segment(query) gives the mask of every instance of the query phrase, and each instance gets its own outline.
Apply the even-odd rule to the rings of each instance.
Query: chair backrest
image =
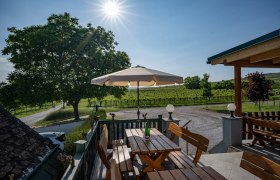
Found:
[[[280,164],[278,164],[273,161],[262,156],[258,155],[254,153],[248,152],[244,152],[242,158],[240,165],[242,168],[263,179],[278,180],[280,180]]]
[[[175,136],[177,136],[185,140],[189,143],[193,145],[197,148],[195,157],[193,161],[194,164],[196,164],[201,156],[202,152],[202,151],[207,152],[209,141],[209,139],[208,139],[203,136],[199,134],[193,133],[186,129],[177,125],[176,123],[171,122],[169,125],[168,129],[171,133],[171,135],[170,139],[173,140]]]
[[[122,178],[121,173],[119,167],[116,163],[116,161],[117,160],[113,159],[111,165],[111,180],[121,180]]]
[[[108,130],[106,125],[103,125],[102,127],[102,131],[100,139],[98,143],[97,144],[97,148],[99,156],[101,160],[107,169],[110,169],[110,165],[107,154],[108,137]]]
[[[268,120],[264,120],[248,117],[247,119],[248,125],[250,130],[252,130],[253,126],[252,128],[252,125],[255,125],[268,128],[275,130],[280,131],[280,123],[275,121]]]

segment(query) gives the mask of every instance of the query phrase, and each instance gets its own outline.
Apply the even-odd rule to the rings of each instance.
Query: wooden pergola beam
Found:
[[[221,57],[219,57],[211,61],[211,64],[214,65],[219,64],[223,64],[223,62],[227,62],[228,63],[236,61],[243,59],[246,59],[253,56],[280,48],[280,37],[267,41],[265,44],[257,44],[257,45],[240,50],[231,54],[225,55]]]
[[[272,60],[272,63],[275,64],[280,64],[280,57],[278,58],[276,58]]]
[[[275,58],[276,58],[280,57],[280,48],[276,49],[270,51],[266,51],[268,52],[263,53],[250,57],[250,61],[251,63],[255,63],[268,60]]]
[[[269,60],[255,63],[251,63],[250,60],[241,60],[229,63],[226,63],[223,65],[228,66],[239,66],[244,67],[257,68],[261,67],[266,68],[280,68],[280,64],[278,64],[279,60],[277,59],[275,59],[275,61],[271,59]]]

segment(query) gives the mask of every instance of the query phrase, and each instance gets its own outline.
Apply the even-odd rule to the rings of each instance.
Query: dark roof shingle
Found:
[[[55,146],[49,141],[45,139],[32,129],[24,123],[18,119],[2,108],[0,106],[0,169],[0,179],[8,179],[9,175],[13,175],[14,179],[18,179],[28,175],[33,169],[39,165],[44,158]]]

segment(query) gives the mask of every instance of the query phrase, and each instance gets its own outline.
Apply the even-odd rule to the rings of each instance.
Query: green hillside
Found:
[[[274,83],[273,88],[276,89],[280,89],[280,72],[278,73],[269,73],[265,75],[266,77],[267,78],[274,81]]]
[[[163,106],[169,103],[180,105],[203,104],[205,103],[205,99],[202,96],[202,90],[200,89],[195,90],[187,89],[183,84],[178,86],[170,86],[166,87],[140,88],[140,103],[143,106]],[[117,106],[121,107],[124,106],[135,107],[137,99],[137,93],[136,89],[129,89],[127,93],[120,99],[118,99],[112,96],[108,96],[103,99],[103,105],[108,106]],[[220,103],[233,102],[234,98],[234,90],[232,89],[228,90],[224,89],[212,89],[213,97],[208,103]],[[280,73],[271,73],[267,74],[267,78],[275,81],[279,86],[280,78]],[[274,85],[273,92],[274,90],[274,95],[271,100],[279,98],[280,94],[280,88]],[[243,101],[248,101],[247,97],[243,97]],[[212,82],[213,87],[215,83],[219,82]]]

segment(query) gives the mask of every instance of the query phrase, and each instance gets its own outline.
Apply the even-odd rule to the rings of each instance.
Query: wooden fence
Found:
[[[251,133],[249,133],[248,125],[246,116],[247,117],[252,117],[257,119],[268,120],[276,121],[280,121],[280,111],[276,112],[251,112],[243,113],[242,116],[242,123],[243,133],[242,138],[245,139],[252,139],[253,137]],[[259,127],[254,127],[257,128]]]
[[[204,104],[206,103],[206,99],[203,97],[189,97],[185,98],[162,98],[140,99],[140,106],[142,107],[161,106],[166,106],[167,104],[180,105],[197,105]],[[104,100],[100,102],[101,106],[106,107],[114,107],[112,106],[119,107],[124,107],[128,108],[137,107],[137,101],[138,100],[135,99],[131,100]],[[207,101],[207,103],[222,103],[233,102],[234,100],[234,96],[213,96],[215,97],[211,97],[211,99]],[[243,100],[246,101],[246,99]],[[95,104],[97,104],[96,101]]]

